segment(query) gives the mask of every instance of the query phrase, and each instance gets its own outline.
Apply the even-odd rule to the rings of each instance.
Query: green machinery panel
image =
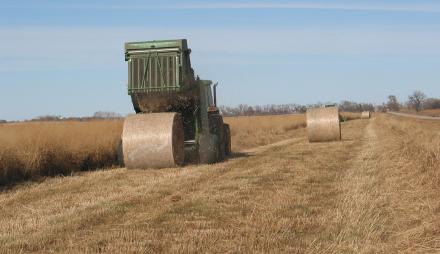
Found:
[[[179,40],[148,41],[140,42],[131,42],[125,43],[125,59],[128,63],[128,94],[141,93],[170,92],[180,92],[184,86],[191,69],[189,58],[190,51],[187,47],[187,43],[184,38]]]

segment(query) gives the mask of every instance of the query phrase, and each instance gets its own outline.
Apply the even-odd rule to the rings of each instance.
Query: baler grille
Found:
[[[142,92],[158,92],[175,91],[179,89],[179,57],[175,55],[153,55],[155,56],[148,55],[150,56],[130,58],[128,61],[129,67],[128,79],[129,93]]]

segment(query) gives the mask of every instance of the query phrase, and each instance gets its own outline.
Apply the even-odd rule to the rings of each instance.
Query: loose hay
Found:
[[[125,166],[130,169],[137,168],[161,168],[178,166],[183,164],[184,160],[184,134],[182,122],[180,114],[176,113],[152,113],[150,114],[139,114],[127,117],[124,123],[122,138],[123,154]]]
[[[309,142],[337,141],[341,140],[341,131],[340,124],[339,109],[336,107],[328,107],[326,108],[318,108],[308,109],[306,114],[307,122],[307,129]]]
[[[361,115],[361,119],[369,119],[370,117],[370,111],[363,111]]]

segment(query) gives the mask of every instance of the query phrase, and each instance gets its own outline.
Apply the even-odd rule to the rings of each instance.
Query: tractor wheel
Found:
[[[123,139],[121,139],[118,144],[117,151],[117,158],[118,164],[120,167],[124,167],[123,151],[122,140]]]
[[[212,133],[218,136],[218,148],[217,161],[219,162],[224,160],[226,156],[226,145],[225,141],[226,139],[223,120],[222,116],[218,114],[212,114],[214,115],[210,115],[210,123],[212,123],[214,128],[212,129]]]
[[[218,157],[218,162],[224,161],[226,157],[226,151],[227,149],[225,140],[226,140],[225,130],[223,120],[221,116],[219,115],[217,118],[217,124],[218,128],[217,129],[218,131],[217,136],[219,137],[218,146],[218,154],[217,159]]]
[[[217,114],[209,115],[209,121],[210,127],[209,134],[202,134],[199,141],[199,157],[201,163],[209,163],[209,164],[223,161],[225,159],[226,155],[225,134],[223,120],[221,115]]]
[[[200,163],[205,164],[212,164],[218,162],[219,146],[219,139],[217,135],[209,134],[201,134],[199,140],[199,159]]]
[[[231,147],[231,137],[230,128],[229,124],[224,124],[224,137],[225,151],[225,155],[227,156],[231,155],[232,150]]]

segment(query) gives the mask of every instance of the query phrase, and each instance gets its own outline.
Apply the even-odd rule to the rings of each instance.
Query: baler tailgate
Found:
[[[158,53],[154,54],[138,55],[128,60],[129,70],[129,93],[136,92],[172,91],[176,91],[180,88],[179,79],[179,56],[175,54],[158,55]]]

